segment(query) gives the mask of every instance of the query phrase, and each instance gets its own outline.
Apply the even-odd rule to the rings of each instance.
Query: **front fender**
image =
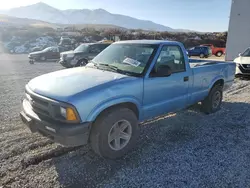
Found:
[[[132,103],[136,105],[139,112],[139,120],[141,116],[141,103],[137,98],[130,96],[122,96],[124,97],[112,98],[107,100],[101,103],[95,107],[87,117],[86,121],[89,122],[93,122],[98,116],[98,115],[106,109],[112,106],[117,105],[123,103]]]

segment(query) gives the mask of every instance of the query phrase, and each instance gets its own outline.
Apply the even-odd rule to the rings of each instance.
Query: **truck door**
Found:
[[[160,115],[186,107],[187,103],[188,93],[189,74],[187,70],[186,71],[187,67],[185,63],[185,59],[182,50],[178,45],[170,45],[163,46],[155,64],[148,77],[145,77],[144,82],[144,90],[143,107],[144,119],[145,119]],[[166,64],[171,68],[172,74],[167,77],[161,77],[157,76],[157,72],[155,71],[160,64]]]

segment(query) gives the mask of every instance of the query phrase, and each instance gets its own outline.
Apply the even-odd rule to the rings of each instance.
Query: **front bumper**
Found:
[[[36,116],[32,110],[33,109],[27,109],[23,102],[23,111],[20,112],[20,116],[24,124],[29,128],[32,133],[37,132],[46,137],[56,142],[68,147],[72,147],[77,146],[84,145],[88,143],[89,136],[91,123],[89,122],[84,123],[80,124],[68,124],[64,123],[52,122],[47,120],[43,120],[37,116]]]
[[[246,65],[244,65],[244,66],[240,64],[236,64],[236,70],[235,75],[238,76],[250,76],[250,68],[246,68]]]
[[[40,56],[34,56],[28,55],[29,61],[32,62],[30,61],[35,61],[39,60]]]
[[[70,59],[66,60],[60,59],[59,62],[61,65],[67,68],[73,67],[77,64],[77,60],[73,59],[68,60]]]

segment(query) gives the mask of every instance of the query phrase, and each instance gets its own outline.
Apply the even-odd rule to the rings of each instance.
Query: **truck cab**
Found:
[[[32,132],[38,132],[65,146],[76,146],[90,144],[93,150],[102,157],[113,159],[121,157],[134,147],[139,133],[139,122],[183,109],[198,102],[202,103],[202,111],[208,114],[217,112],[220,108],[222,100],[222,93],[233,84],[235,69],[235,63],[197,60],[188,59],[185,48],[182,43],[171,41],[141,40],[114,42],[85,66],[53,72],[32,79],[25,87],[25,97],[22,103],[22,110],[20,114],[23,121]]]

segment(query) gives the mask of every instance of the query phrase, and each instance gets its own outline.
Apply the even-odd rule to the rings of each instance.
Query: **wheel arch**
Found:
[[[218,53],[221,53],[221,56],[225,53],[221,50],[217,50],[219,51],[216,51],[215,55],[217,56]],[[219,56],[218,55],[218,57],[219,57]]]
[[[93,122],[104,113],[114,108],[123,107],[130,109],[134,112],[138,119],[140,119],[141,115],[141,110],[140,112],[141,104],[136,99],[132,98],[122,98],[124,99],[119,99],[108,101],[104,103],[103,103],[92,110],[92,111],[88,116],[86,120],[86,121]]]
[[[210,85],[209,90],[211,90],[214,86],[219,85],[222,87],[224,87],[224,79],[221,75],[220,77],[215,78],[211,84]]]
[[[80,58],[77,62],[77,65],[82,61],[90,62],[89,61],[86,57],[82,57],[84,58]]]

